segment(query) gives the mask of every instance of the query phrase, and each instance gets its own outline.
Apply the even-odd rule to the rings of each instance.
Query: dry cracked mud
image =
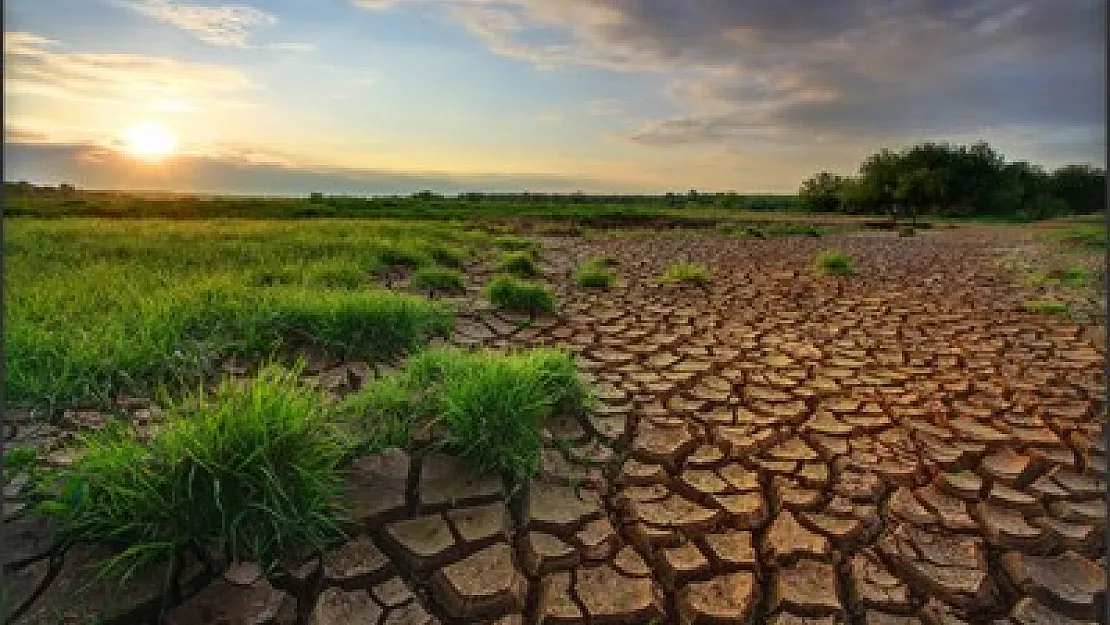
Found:
[[[964,622],[1017,625],[1105,622],[1104,348],[1085,324],[1022,312],[1023,287],[992,262],[993,250],[1014,245],[1010,229],[972,229],[907,238],[846,236],[761,241],[709,236],[544,240],[548,276],[561,293],[557,314],[529,319],[476,306],[462,315],[451,343],[493,347],[563,346],[572,350],[600,400],[593,415],[548,423],[542,474],[520,485],[473,473],[453,457],[393,450],[359,460],[349,471],[347,489],[363,533],[328,554],[292,559],[279,581],[225,576],[172,612],[171,623],[214,622],[219,611],[240,610],[239,623],[440,623],[555,624],[588,623],[957,625]],[[577,264],[603,252],[619,259],[617,286],[607,290],[578,289],[566,276]],[[661,286],[653,280],[669,262],[680,259],[703,263],[714,277],[706,287]],[[854,256],[859,274],[840,278],[817,275],[809,267],[814,253],[831,246]]]

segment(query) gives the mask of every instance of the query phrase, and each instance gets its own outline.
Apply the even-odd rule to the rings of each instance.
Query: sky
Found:
[[[627,193],[681,191],[794,192],[803,179],[821,170],[850,175],[870,153],[925,141],[988,142],[1010,160],[1028,160],[1051,169],[1070,162],[1105,166],[1105,2],[1101,0],[339,0],[244,0],[235,3],[195,0],[9,0],[4,3],[4,179],[90,188],[258,194],[455,192],[468,190]],[[143,154],[132,141],[136,128],[159,128],[174,139],[161,155]]]

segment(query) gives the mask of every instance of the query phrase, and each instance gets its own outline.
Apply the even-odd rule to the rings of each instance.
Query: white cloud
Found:
[[[176,3],[169,0],[112,0],[114,4],[133,10],[159,21],[173,25],[186,31],[205,42],[216,45],[234,47],[248,47],[252,30],[257,27],[278,23],[278,18],[272,14],[253,7],[238,5],[210,6]]]
[[[197,101],[218,99],[227,100],[226,93],[255,89],[259,86],[238,70],[222,66],[182,61],[166,57],[130,54],[65,52],[55,50],[59,43],[32,33],[5,33],[4,67],[6,92],[12,95],[36,95],[63,100],[126,104],[149,101],[153,105],[172,103],[172,107],[181,109],[195,106]]]

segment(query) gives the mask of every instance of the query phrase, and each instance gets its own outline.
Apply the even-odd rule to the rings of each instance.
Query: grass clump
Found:
[[[1037,314],[1054,316],[1065,315],[1070,312],[1070,308],[1066,303],[1053,300],[1031,300],[1023,303],[1022,308],[1027,312]]]
[[[500,270],[507,273],[521,277],[534,277],[540,274],[539,268],[533,255],[527,252],[521,251],[503,253],[499,266]]]
[[[686,262],[676,262],[668,266],[659,281],[664,284],[684,284],[702,286],[709,284],[711,281],[711,276],[706,268],[697,264]]]
[[[537,242],[530,238],[513,235],[498,235],[493,240],[493,244],[500,249],[508,251],[514,251],[527,252],[534,257],[538,257],[539,251],[539,246]]]
[[[419,289],[428,289],[442,291],[456,292],[464,290],[464,276],[459,270],[440,267],[426,267],[416,270],[412,277],[412,285]]]
[[[1107,248],[1107,233],[1104,227],[1098,226],[1076,226],[1051,233],[1050,237],[1057,240],[1069,250],[1078,251],[1089,251]]]
[[[816,268],[823,273],[830,275],[848,276],[855,273],[854,265],[850,257],[845,253],[834,251],[823,251],[816,256],[814,262]]]
[[[3,454],[3,465],[4,471],[12,474],[33,470],[38,464],[38,450],[36,446],[32,445],[24,445],[12,446],[10,445],[5,447]]]
[[[225,382],[211,395],[202,394],[169,407],[167,423],[147,445],[137,441],[130,430],[120,427],[86,438],[86,455],[57,473],[62,493],[43,507],[58,518],[64,540],[106,543],[119,549],[101,571],[122,583],[139,571],[174,562],[177,556],[189,553],[205,558],[214,548],[230,561],[258,561],[268,566],[292,546],[307,544],[321,547],[340,535],[341,510],[337,505],[338,465],[345,453],[346,442],[329,421],[324,395],[297,383],[298,371],[269,366],[243,386]]]
[[[576,413],[584,410],[590,401],[590,394],[578,376],[571,355],[546,348],[520,352],[466,351],[455,348],[426,350],[413,356],[402,371],[376,380],[344,400],[338,409],[345,420],[354,423],[372,449],[405,440],[414,424],[431,420],[443,427],[443,437],[433,443],[437,447],[464,457],[479,471],[508,473],[518,478],[536,474],[540,468],[541,432],[544,421],[552,415]]]
[[[597,261],[591,261],[582,265],[576,272],[574,276],[574,280],[580,287],[591,288],[607,288],[611,286],[615,280],[614,274],[604,265]]]
[[[534,313],[554,313],[556,302],[555,295],[551,288],[541,283],[515,279],[509,276],[496,276],[487,283],[486,294],[488,299],[499,308],[514,311]]]
[[[439,266],[458,269],[463,267],[466,259],[469,255],[468,251],[458,247],[442,245],[431,248],[430,254],[433,261]]]

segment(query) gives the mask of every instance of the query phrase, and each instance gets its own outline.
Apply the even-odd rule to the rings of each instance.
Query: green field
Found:
[[[150,393],[161,383],[190,385],[230,355],[256,359],[309,344],[343,357],[377,361],[422,343],[429,335],[448,329],[451,312],[438,302],[377,287],[380,274],[396,268],[458,264],[487,239],[486,235],[449,223],[329,220],[299,221],[30,220],[6,220],[6,336],[7,398],[13,405],[34,406],[106,405],[120,393]]]

